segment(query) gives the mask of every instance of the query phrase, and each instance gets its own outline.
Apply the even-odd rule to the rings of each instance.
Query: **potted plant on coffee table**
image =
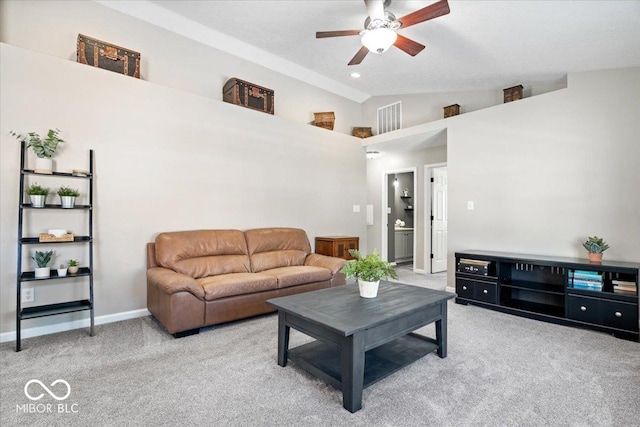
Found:
[[[66,142],[61,138],[59,136],[59,129],[49,129],[45,138],[41,138],[39,134],[35,132],[28,132],[27,137],[10,130],[10,134],[22,142],[25,142],[27,148],[32,148],[37,157],[34,172],[48,174],[52,174],[53,168],[52,156],[55,154],[59,143]]]
[[[390,277],[397,279],[398,277],[393,267],[389,262],[382,260],[376,250],[370,254],[363,257],[359,250],[350,249],[349,252],[354,259],[346,264],[341,270],[348,278],[352,277],[356,278],[359,286],[360,296],[366,298],[373,298],[377,296],[378,289],[380,280]]]
[[[57,192],[58,195],[60,196],[62,208],[74,208],[76,199],[80,194],[77,189],[73,189],[66,186],[61,186]]]
[[[595,236],[591,236],[582,244],[584,248],[588,251],[588,257],[590,262],[598,263],[602,261],[603,252],[610,247],[601,237]]]
[[[26,192],[29,196],[32,206],[36,208],[42,208],[45,206],[46,198],[49,193],[50,189],[39,185],[36,183],[34,183],[27,188]]]
[[[50,261],[53,254],[53,249],[46,252],[38,251],[36,249],[34,256],[32,258],[36,263],[37,267],[34,272],[35,278],[45,278],[50,276],[50,269],[46,266]]]

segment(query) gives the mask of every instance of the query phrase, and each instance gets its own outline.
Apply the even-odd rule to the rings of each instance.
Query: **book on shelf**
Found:
[[[578,289],[585,289],[590,290],[601,291],[603,285],[600,283],[591,282],[579,280],[575,280],[572,282],[573,288]]]
[[[466,264],[478,265],[483,266],[487,266],[492,262],[488,261],[479,260],[471,259],[466,259],[462,258],[458,261],[461,263]]]
[[[576,270],[573,274],[572,277],[576,279],[580,279],[588,281],[602,282],[604,277],[600,274],[596,272],[589,272],[580,270]]]
[[[613,281],[612,279],[612,284],[617,285],[630,286],[635,288],[636,287],[636,283],[631,281],[627,281],[615,279]]]
[[[614,293],[624,295],[631,295],[635,296],[637,291],[633,290],[619,289],[614,287]]]

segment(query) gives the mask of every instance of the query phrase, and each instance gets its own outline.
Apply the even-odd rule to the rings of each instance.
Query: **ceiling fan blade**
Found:
[[[324,38],[333,37],[348,36],[359,35],[361,31],[362,30],[346,30],[342,31],[328,31],[316,32],[316,38]]]
[[[377,20],[384,20],[384,7],[383,0],[364,0],[365,4],[367,8],[368,14],[372,21]]]
[[[349,66],[351,65],[355,65],[360,64],[365,57],[368,53],[369,52],[367,48],[363,46],[356,54],[348,64]]]
[[[435,3],[411,13],[397,20],[402,24],[401,28],[405,28],[416,24],[448,14],[450,10],[447,0],[441,0]]]
[[[423,50],[425,46],[421,44],[403,36],[398,33],[396,41],[394,45],[408,54],[412,56],[415,56]]]

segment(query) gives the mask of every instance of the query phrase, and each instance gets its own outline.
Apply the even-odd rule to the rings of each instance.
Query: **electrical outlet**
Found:
[[[22,302],[34,302],[35,300],[35,292],[34,288],[22,288],[21,291],[21,296]]]

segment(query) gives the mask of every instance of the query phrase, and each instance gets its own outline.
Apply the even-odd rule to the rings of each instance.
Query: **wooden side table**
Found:
[[[324,236],[315,238],[315,253],[349,260],[353,259],[349,253],[349,249],[359,249],[359,237],[345,236]]]

